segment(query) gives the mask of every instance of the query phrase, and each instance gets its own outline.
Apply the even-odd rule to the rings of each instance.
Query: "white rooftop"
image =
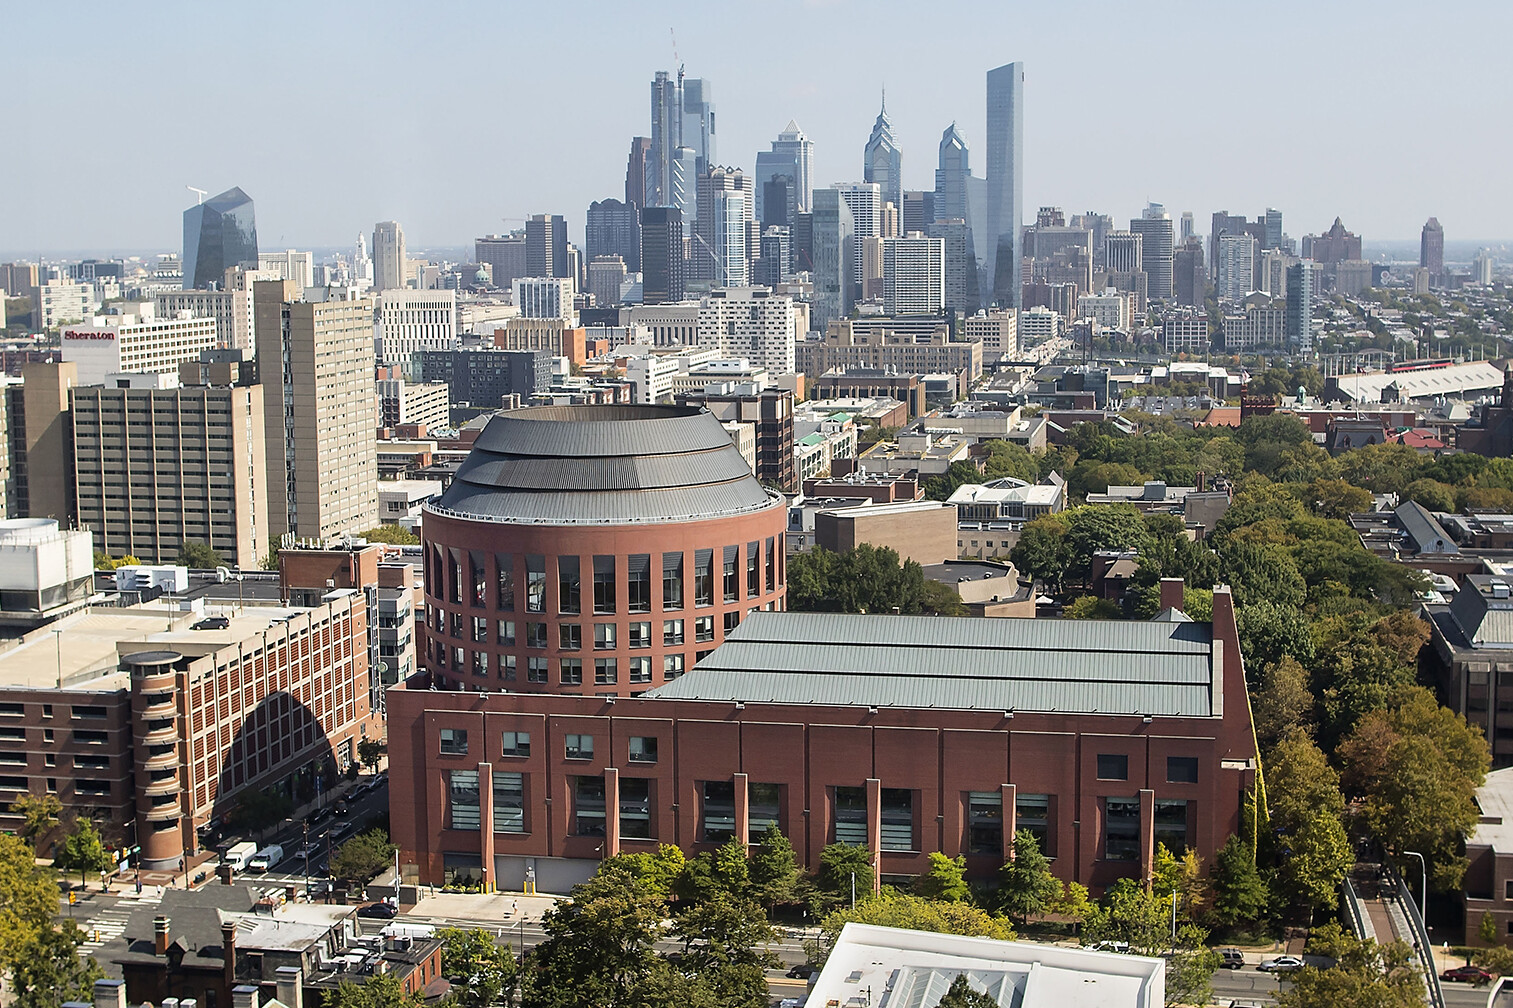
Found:
[[[1159,1008],[1164,1004],[1164,960],[1153,958],[1054,946],[848,923],[809,995],[807,1004],[843,1008],[934,1008],[959,974],[965,974],[970,985],[1007,1008]]]
[[[1483,785],[1476,790],[1476,801],[1481,813],[1473,834],[1466,839],[1468,843],[1490,846],[1494,851],[1513,853],[1513,766],[1489,772]]]
[[[957,488],[947,502],[954,505],[977,503],[998,503],[1008,501],[1019,501],[1030,504],[1054,506],[1061,495],[1061,486],[1045,484],[1029,485],[1016,480],[1002,479],[989,484],[965,484]]]

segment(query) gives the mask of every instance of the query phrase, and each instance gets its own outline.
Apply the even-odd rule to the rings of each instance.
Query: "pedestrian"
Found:
[[[519,912],[519,907],[518,900],[514,900],[512,906],[512,916],[518,916]]]

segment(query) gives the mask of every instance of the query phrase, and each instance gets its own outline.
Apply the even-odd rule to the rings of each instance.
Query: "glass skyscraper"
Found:
[[[183,217],[183,289],[205,290],[212,282],[218,287],[224,286],[226,269],[247,263],[255,269],[259,260],[253,200],[237,186],[186,210]]]
[[[903,204],[901,170],[901,153],[893,133],[891,121],[887,116],[884,102],[865,147],[864,156],[864,182],[875,183],[879,188],[882,202],[892,204],[901,216]]]
[[[1023,168],[1023,107],[1024,63],[1012,62],[989,71],[987,75],[987,233],[982,243],[986,288],[991,290],[991,301],[1001,306],[1021,307],[1021,282],[1020,277]]]
[[[853,243],[855,239],[852,213],[840,189],[814,189],[812,219],[812,283],[811,328],[824,333],[830,321],[848,316],[852,306]]]

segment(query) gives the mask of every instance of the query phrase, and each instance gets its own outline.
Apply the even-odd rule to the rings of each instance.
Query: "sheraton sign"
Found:
[[[104,340],[113,341],[117,338],[114,332],[106,331],[88,330],[84,331],[68,330],[63,333],[63,339],[71,341],[95,341]]]

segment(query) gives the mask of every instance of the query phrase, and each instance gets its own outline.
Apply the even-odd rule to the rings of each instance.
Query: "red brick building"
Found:
[[[717,419],[699,409],[649,406],[566,406],[510,411],[493,417],[442,498],[424,508],[425,611],[421,661],[442,689],[633,696],[678,677],[720,644],[748,612],[781,609],[785,597],[784,502],[759,484]]]
[[[788,834],[801,861],[813,867],[826,843],[848,842],[869,847],[884,877],[924,872],[931,851],[966,855],[970,876],[987,878],[1002,864],[1016,827],[1037,832],[1060,877],[1100,890],[1118,878],[1148,876],[1156,842],[1193,848],[1208,862],[1239,824],[1243,793],[1252,783],[1255,751],[1231,594],[1222,585],[1214,593],[1214,623],[1195,623],[1170,608],[1152,622],[1090,622],[761,613],[746,620],[694,673],[640,697],[504,692],[458,692],[418,679],[389,693],[392,828],[408,874],[434,884],[461,877],[517,889],[530,874],[544,891],[561,891],[591,874],[602,857],[673,842],[692,854],[735,837],[750,843],[771,823]],[[1163,583],[1163,603],[1180,606],[1181,582]]]

